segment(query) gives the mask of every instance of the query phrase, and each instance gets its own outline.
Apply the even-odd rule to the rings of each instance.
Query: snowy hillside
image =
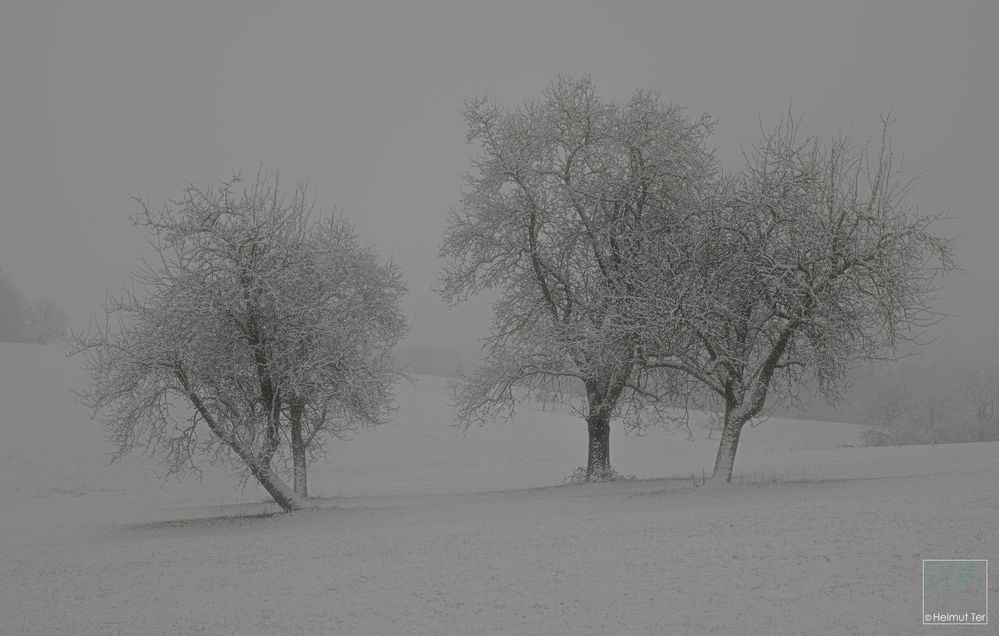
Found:
[[[647,480],[566,487],[555,486],[584,459],[585,437],[580,421],[527,405],[515,420],[461,433],[451,428],[446,380],[427,376],[401,388],[395,421],[331,448],[329,462],[314,467],[314,494],[330,499],[323,510],[269,518],[232,516],[272,509],[254,486],[241,491],[227,470],[207,469],[203,478],[160,484],[155,462],[136,454],[110,467],[100,425],[76,404],[71,391],[83,378],[59,349],[0,344],[0,634],[246,634],[250,633],[441,634],[920,634],[921,561],[936,558],[999,559],[995,512],[999,505],[999,443],[857,449],[858,426],[772,420],[746,431],[736,470],[741,483],[719,488],[693,488],[689,476],[711,466],[715,442],[655,431],[638,438],[615,429],[612,445],[616,467]]]
[[[585,461],[586,434],[583,422],[574,415],[543,410],[540,404],[524,403],[513,420],[461,431],[452,426],[449,380],[433,376],[415,376],[415,382],[398,385],[398,410],[389,424],[357,432],[350,441],[330,444],[328,462],[315,464],[310,477],[312,496],[327,497],[468,492],[556,485]],[[101,497],[112,496],[117,508],[150,510],[180,506],[215,506],[265,500],[267,495],[253,483],[241,490],[232,472],[202,462],[202,481],[194,476],[162,483],[160,464],[137,451],[110,465],[111,447],[100,424],[76,399],[72,391],[84,388],[85,376],[79,369],[80,358],[67,358],[61,348],[0,343],[0,432],[5,442],[0,447],[0,499],[40,505],[46,501],[89,505]],[[829,468],[815,465],[815,451],[859,444],[862,428],[854,425],[773,418],[744,433],[737,470],[742,474],[787,473],[827,476]],[[690,428],[700,439],[690,442],[686,433],[653,429],[643,436],[627,435],[619,425],[612,431],[612,460],[618,471],[642,478],[685,477],[711,470],[718,443],[704,438],[706,431],[695,424]]]

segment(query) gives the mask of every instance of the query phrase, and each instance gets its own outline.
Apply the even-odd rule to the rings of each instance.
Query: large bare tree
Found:
[[[196,467],[197,450],[248,471],[286,511],[306,506],[308,455],[321,452],[325,440],[347,429],[380,422],[390,406],[397,373],[393,368],[390,351],[408,329],[398,307],[404,288],[399,270],[392,263],[382,264],[370,250],[359,247],[349,225],[335,214],[317,222],[304,184],[286,194],[275,176],[260,175],[245,187],[238,178],[209,187],[188,186],[183,196],[156,212],[144,203],[134,222],[149,233],[153,256],[133,273],[134,285],[106,304],[106,317],[77,338],[77,350],[86,354],[91,385],[82,397],[95,412],[102,412],[119,456],[140,444],[163,454],[170,474]],[[281,478],[280,465],[292,458],[294,489]]]
[[[676,369],[691,375],[722,402],[724,418],[713,481],[730,482],[742,428],[771,403],[793,401],[807,375],[830,400],[840,395],[849,361],[890,356],[899,342],[911,339],[939,317],[931,307],[941,274],[952,268],[952,243],[932,232],[936,216],[922,214],[907,201],[913,181],[903,179],[891,147],[888,118],[883,119],[881,142],[859,146],[844,137],[827,143],[800,136],[797,122],[789,114],[748,153],[744,171],[724,181],[722,204],[697,218],[687,237],[695,239],[678,247],[673,237],[660,237],[656,247],[646,252],[647,262],[633,270],[636,280],[629,312],[650,329],[641,346],[646,367]],[[681,274],[658,275],[679,267]]]
[[[708,118],[689,119],[682,108],[664,101],[658,93],[638,90],[624,105],[599,99],[590,78],[562,78],[553,83],[540,99],[511,110],[484,98],[469,103],[465,111],[469,142],[481,146],[459,208],[451,213],[442,248],[442,297],[453,304],[484,290],[499,291],[483,366],[458,390],[459,420],[463,425],[511,415],[518,398],[533,391],[569,398],[584,395],[577,403],[588,430],[587,480],[611,476],[609,441],[611,418],[620,417],[633,424],[668,401],[673,386],[662,378],[649,383],[621,300],[631,282],[624,274],[647,236],[682,231],[689,216],[697,213],[717,173],[715,156],[703,146],[713,124]]]

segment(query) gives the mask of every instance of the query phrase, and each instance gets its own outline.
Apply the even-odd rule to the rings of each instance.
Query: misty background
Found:
[[[925,336],[933,340],[923,361],[999,360],[999,256],[993,244],[999,225],[990,190],[997,173],[999,85],[994,79],[999,46],[993,37],[999,10],[993,2],[769,2],[601,3],[565,2],[444,3],[56,2],[3,4],[0,16],[0,268],[28,299],[53,298],[78,329],[124,283],[143,250],[145,237],[129,222],[139,196],[157,208],[191,182],[207,184],[241,171],[280,170],[286,187],[308,178],[320,209],[340,208],[356,226],[361,241],[401,264],[411,290],[402,305],[413,327],[399,354],[415,372],[441,374],[472,370],[490,323],[489,300],[480,298],[448,311],[433,291],[439,271],[438,251],[446,215],[458,199],[474,148],[465,145],[464,101],[486,93],[511,106],[536,97],[557,75],[590,73],[602,96],[622,100],[638,87],[661,88],[668,98],[720,120],[711,142],[728,170],[742,167],[741,144],[750,144],[790,106],[807,134],[830,136],[844,131],[860,141],[877,132],[880,111],[893,111],[895,151],[905,159],[905,174],[919,178],[910,200],[924,212],[950,215],[937,232],[958,238],[957,261],[963,272],[948,278],[936,308],[951,315]]]

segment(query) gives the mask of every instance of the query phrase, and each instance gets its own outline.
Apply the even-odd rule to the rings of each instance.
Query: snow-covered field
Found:
[[[692,488],[691,477],[711,468],[716,442],[656,430],[641,438],[613,430],[612,458],[616,468],[640,481],[568,487],[556,486],[585,459],[585,432],[581,421],[526,404],[515,420],[461,433],[451,427],[446,381],[428,376],[400,389],[400,408],[393,422],[331,447],[328,463],[312,468],[311,494],[327,499],[327,509],[286,517],[238,517],[272,509],[258,488],[234,489],[235,478],[224,469],[206,469],[204,478],[161,484],[155,462],[138,453],[110,466],[102,429],[75,401],[70,389],[82,387],[83,376],[59,349],[0,344],[0,634],[235,634],[262,633],[420,634],[935,634],[943,628],[920,626],[922,558],[995,558],[999,551],[999,443],[899,448],[859,448],[859,426],[773,419],[745,432],[735,471],[743,483],[721,488]],[[997,634],[995,617],[987,627],[945,627],[947,633]]]

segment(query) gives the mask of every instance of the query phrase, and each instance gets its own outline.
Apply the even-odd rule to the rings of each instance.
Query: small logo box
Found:
[[[951,559],[949,560],[923,560],[923,625],[988,625],[988,561],[984,559]]]

